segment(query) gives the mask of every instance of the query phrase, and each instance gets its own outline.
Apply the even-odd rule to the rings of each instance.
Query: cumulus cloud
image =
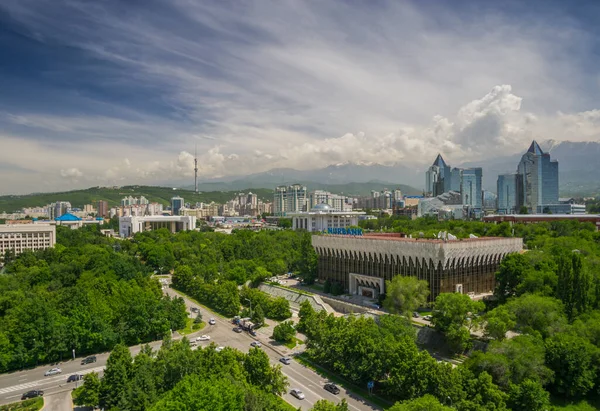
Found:
[[[60,172],[61,177],[71,180],[76,181],[83,176],[83,174],[79,169],[75,168],[70,168],[66,169],[61,169]]]

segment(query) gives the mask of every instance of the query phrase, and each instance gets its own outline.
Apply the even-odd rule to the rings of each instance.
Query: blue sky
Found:
[[[401,162],[419,167],[430,163],[439,150],[451,164],[525,151],[531,140],[600,141],[600,44],[598,39],[600,7],[596,2],[523,2],[435,1],[203,1],[189,0],[151,1],[3,0],[0,8],[0,193],[17,193],[113,184],[151,183],[192,177],[194,146],[198,147],[200,175],[204,178],[253,173],[277,167],[315,168],[349,161],[386,164]]]

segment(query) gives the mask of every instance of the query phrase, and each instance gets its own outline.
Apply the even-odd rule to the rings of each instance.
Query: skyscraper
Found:
[[[460,169],[460,190],[463,206],[468,206],[470,210],[477,212],[481,211],[483,207],[482,173],[482,168],[469,168],[467,169]]]
[[[176,196],[171,199],[171,209],[172,215],[179,215],[179,213],[180,209],[184,207],[184,200],[182,197]]]
[[[528,150],[522,157],[517,169],[517,173],[522,181],[521,193],[522,203],[527,208],[530,213],[543,213],[545,208],[549,205],[553,205],[558,204],[558,161],[550,159],[550,153],[544,153],[536,141],[534,140],[531,144]]]
[[[521,180],[520,175],[514,174],[504,174],[498,176],[497,185],[497,211],[501,214],[513,214],[519,212],[521,201],[520,195],[522,191],[520,187]]]
[[[274,215],[283,216],[287,213],[292,212],[297,212],[306,211],[308,198],[307,195],[307,187],[300,184],[295,184],[288,186],[278,186],[275,191],[273,204],[274,210]]]
[[[451,169],[445,162],[440,153],[435,160],[426,173],[426,194],[429,196],[436,196],[451,190]]]

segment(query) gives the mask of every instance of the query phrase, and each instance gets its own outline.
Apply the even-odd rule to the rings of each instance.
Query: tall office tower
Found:
[[[70,202],[60,201],[53,203],[48,206],[48,211],[49,217],[50,219],[54,219],[63,215],[70,212],[72,207]]]
[[[429,196],[436,196],[448,191],[450,191],[451,185],[451,169],[445,162],[439,153],[435,160],[426,173],[426,194]]]
[[[252,194],[254,193],[249,192],[246,199],[246,204],[251,205],[249,206],[253,209],[257,208],[258,204],[258,199],[257,194]]]
[[[543,213],[546,206],[558,204],[558,161],[550,159],[550,153],[544,153],[536,141],[534,140],[531,144],[528,150],[522,157],[518,167],[517,172],[522,180],[522,204],[527,208],[530,213]]]
[[[460,173],[461,177],[461,185],[460,189],[463,206],[467,206],[474,211],[481,211],[483,207],[482,173],[482,168],[469,168],[467,169],[461,169]]]
[[[180,209],[184,207],[184,200],[182,197],[176,196],[171,199],[171,212],[173,216],[175,215],[179,215],[179,213]]]
[[[501,214],[514,214],[519,212],[521,202],[520,195],[522,191],[520,174],[504,174],[498,176],[497,185],[497,211]]]
[[[140,196],[138,202],[137,200],[137,204],[141,205],[145,205],[149,204],[149,202],[144,196]]]
[[[105,200],[99,200],[97,203],[97,208],[98,216],[101,217],[109,217],[109,213],[108,202]]]

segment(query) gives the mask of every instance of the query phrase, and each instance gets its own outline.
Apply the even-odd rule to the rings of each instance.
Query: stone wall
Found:
[[[333,312],[332,308],[322,300],[320,296],[316,295],[310,295],[285,288],[263,283],[258,286],[259,290],[267,293],[274,297],[284,297],[290,302],[290,306],[295,310],[299,310],[301,302],[308,301],[315,310],[318,311],[324,310],[329,313]]]

